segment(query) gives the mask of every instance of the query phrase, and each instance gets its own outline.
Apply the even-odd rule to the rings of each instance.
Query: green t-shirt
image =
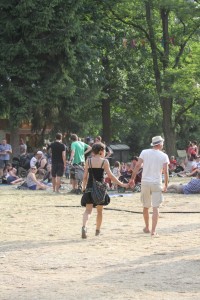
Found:
[[[74,141],[76,142],[72,142],[71,146],[71,150],[73,150],[75,152],[73,160],[73,164],[78,164],[82,162],[85,162],[85,158],[84,153],[88,147],[89,146],[85,143],[80,141]]]

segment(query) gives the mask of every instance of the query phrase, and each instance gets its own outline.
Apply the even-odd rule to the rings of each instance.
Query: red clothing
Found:
[[[175,160],[170,160],[169,169],[172,170],[176,169],[177,163],[178,162],[174,159]]]

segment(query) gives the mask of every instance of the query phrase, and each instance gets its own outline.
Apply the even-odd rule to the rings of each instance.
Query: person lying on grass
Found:
[[[167,188],[167,192],[170,193],[188,194],[193,194],[200,193],[200,172],[198,172],[196,178],[192,178],[191,181],[186,184],[175,184],[171,185]]]

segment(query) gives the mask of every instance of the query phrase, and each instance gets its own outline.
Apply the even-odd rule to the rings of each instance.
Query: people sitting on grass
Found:
[[[43,177],[47,172],[47,160],[45,156],[42,151],[37,151],[37,161],[35,166],[37,167],[37,174],[41,176],[42,179]]]
[[[174,172],[175,172],[177,165],[177,159],[176,161],[175,156],[171,156],[170,159],[169,170],[169,174],[173,173]]]
[[[186,184],[173,184],[169,186],[168,185],[167,192],[170,193],[187,194],[195,194],[200,193],[200,173],[199,171],[196,178],[192,178],[191,181]]]
[[[189,159],[185,161],[185,163],[184,170],[178,173],[177,174],[178,177],[186,177],[187,175],[187,173],[189,173],[193,172],[194,168],[195,170],[197,166],[196,159],[196,157],[192,155]]]
[[[35,166],[32,166],[30,169],[26,179],[26,182],[29,189],[34,190],[44,190],[48,188],[48,186],[47,186],[38,180],[37,179],[35,173],[36,175],[37,169]]]
[[[200,171],[200,157],[199,155],[196,159],[196,168],[193,169],[192,172],[185,174],[189,177],[193,177],[197,176],[197,175]]]
[[[25,180],[23,180],[23,179],[17,176],[17,169],[13,167],[12,166],[9,162],[4,169],[4,176],[3,174],[4,183],[9,184],[17,184]]]
[[[118,179],[119,179],[120,175],[121,177],[120,168],[120,163],[119,161],[115,161],[114,166],[112,170],[113,175]],[[113,190],[116,190],[118,186],[117,184],[112,181],[111,180],[112,185],[111,186]]]

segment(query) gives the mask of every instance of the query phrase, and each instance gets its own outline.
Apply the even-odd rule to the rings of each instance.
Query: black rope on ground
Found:
[[[200,211],[160,211],[161,215],[163,213],[168,214],[173,213],[171,214],[176,213],[174,214],[178,213],[183,214],[196,213],[196,214],[200,213]],[[143,212],[139,212],[135,211],[127,210],[112,208],[104,208],[105,210],[109,210],[118,211],[131,213],[138,214],[143,214]],[[62,205],[57,205],[54,207],[61,208],[78,208],[82,206],[78,206]]]
[[[166,214],[170,213],[168,214],[173,213],[178,213],[182,214],[187,213],[200,213],[199,211],[191,211],[193,212],[187,211],[160,211],[160,214],[164,213]],[[143,212],[139,212],[128,210],[119,209],[109,208],[105,208],[106,210],[110,210],[119,211],[126,212],[130,213],[143,214]]]

